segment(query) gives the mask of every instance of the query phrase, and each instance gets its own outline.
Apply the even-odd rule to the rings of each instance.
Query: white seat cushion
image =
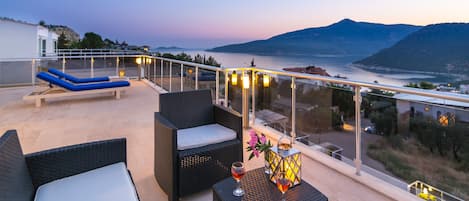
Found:
[[[211,124],[190,128],[177,130],[177,142],[178,150],[184,150],[189,149],[196,148],[212,144],[220,143],[226,141],[236,139],[236,132],[231,129],[225,127],[218,124]]]
[[[124,163],[120,162],[97,169],[50,182],[39,187],[36,193],[35,201],[112,201],[139,201],[133,184]]]

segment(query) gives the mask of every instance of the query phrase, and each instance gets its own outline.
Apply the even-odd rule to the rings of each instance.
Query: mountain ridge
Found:
[[[210,49],[207,51],[220,52],[253,53],[254,54],[280,55],[309,55],[322,54],[345,55],[370,55],[378,50],[389,46],[401,39],[405,36],[419,29],[421,27],[412,25],[400,24],[388,25],[375,23],[363,22],[357,22],[350,19],[344,19],[328,26],[307,28],[305,29],[288,32],[274,36],[264,40],[258,40],[237,44],[227,45]]]
[[[404,70],[410,70],[427,71],[445,73],[460,73],[469,75],[469,54],[467,51],[469,48],[469,23],[443,23],[439,24],[434,24],[426,26],[402,39],[391,47],[383,49],[376,53],[370,56],[353,63],[360,66],[385,68]]]

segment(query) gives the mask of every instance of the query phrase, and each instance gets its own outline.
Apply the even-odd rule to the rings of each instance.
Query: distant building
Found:
[[[450,92],[454,92],[456,91],[456,87],[454,87],[447,85],[439,85],[436,89],[437,91]]]
[[[460,92],[463,94],[469,94],[469,84],[464,84],[466,85],[460,85]]]
[[[469,123],[469,103],[464,102],[447,100],[435,98],[422,96],[418,95],[406,94],[401,93],[393,96],[396,100],[396,105],[398,113],[398,123],[399,131],[402,132],[408,131],[410,118],[419,116],[432,118],[436,120],[443,116],[454,116],[458,122],[465,123]]]
[[[31,58],[54,55],[57,47],[57,43],[58,35],[47,28],[39,25],[22,22],[0,17],[0,59],[6,60],[10,59]]]

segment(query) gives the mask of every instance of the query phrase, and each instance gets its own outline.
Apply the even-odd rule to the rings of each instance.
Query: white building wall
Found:
[[[409,106],[414,108],[416,114],[419,113],[426,117],[431,117],[431,118],[436,120],[438,118],[438,114],[446,115],[448,113],[454,114],[456,118],[459,122],[462,122],[469,123],[469,110],[465,109],[461,109],[452,107],[444,106],[432,105],[421,103],[416,102],[400,101],[402,107],[408,107],[405,105],[401,103],[407,102],[411,104]]]
[[[58,35],[53,32],[48,30],[48,28],[42,26],[20,22],[13,21],[0,19],[0,59],[5,60],[10,60],[26,58],[36,58],[42,56],[43,43],[42,40],[46,41],[44,46],[45,48],[45,55],[49,56],[53,56],[55,52],[55,42],[58,38]]]
[[[38,51],[37,42],[37,26],[24,23],[9,21],[11,20],[0,20],[0,59],[28,58],[38,57],[37,49]]]
[[[460,85],[460,89],[461,93],[465,94],[469,94],[469,85]]]
[[[58,35],[52,31],[48,31],[47,46],[46,52],[48,56],[54,56],[55,54],[56,47],[56,43],[58,39]]]

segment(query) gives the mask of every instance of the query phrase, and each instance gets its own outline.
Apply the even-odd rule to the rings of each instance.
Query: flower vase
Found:
[[[270,153],[269,154],[270,150],[270,149],[264,152],[264,170],[265,174],[270,175],[272,174],[272,170],[271,170],[269,157]]]

